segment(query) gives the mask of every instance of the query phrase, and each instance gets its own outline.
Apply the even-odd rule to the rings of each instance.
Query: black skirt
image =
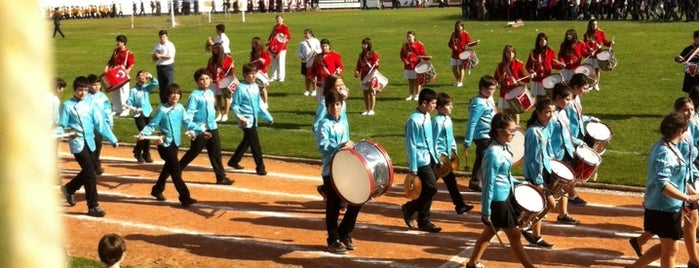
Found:
[[[682,234],[681,219],[682,211],[672,212],[666,212],[655,210],[645,209],[644,216],[644,230],[656,235],[661,238],[669,238],[674,240],[678,240],[682,238]]]
[[[512,194],[504,201],[494,201],[490,203],[491,213],[490,219],[495,228],[512,228],[517,227],[517,222],[520,215],[520,210],[516,207],[514,198]]]

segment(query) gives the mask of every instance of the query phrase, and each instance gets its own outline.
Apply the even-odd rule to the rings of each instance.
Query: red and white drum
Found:
[[[220,89],[227,89],[232,93],[230,94],[234,94],[237,87],[239,83],[239,81],[235,75],[230,75],[228,76],[227,76],[219,82],[218,87]]]
[[[521,212],[518,222],[518,226],[523,229],[529,227],[536,218],[538,214],[544,210],[545,206],[545,199],[543,191],[539,188],[531,184],[520,184],[514,188],[514,195],[516,203]]]
[[[520,128],[517,128],[514,134],[512,141],[508,144],[508,148],[513,155],[512,166],[518,165],[522,163],[524,157],[525,147],[525,131]]]
[[[459,59],[463,61],[462,65],[467,68],[471,69],[477,65],[478,65],[479,61],[478,57],[473,49],[466,49],[466,50],[460,53],[459,55]]]
[[[388,79],[377,70],[376,69],[372,69],[365,77],[362,81],[362,84],[367,86],[372,89],[378,91],[382,91],[386,86],[388,82]]]
[[[255,76],[255,82],[258,86],[261,89],[268,86],[270,82],[271,79],[267,76],[267,74],[261,71],[257,71],[256,75]]]
[[[587,79],[590,86],[594,86],[597,82],[597,75],[595,69],[592,65],[588,64],[584,64],[579,66],[574,70],[574,73],[580,73],[585,74]]]
[[[562,75],[555,73],[557,74],[551,74],[542,80],[542,84],[544,88],[548,90],[553,89],[556,84],[558,83],[562,83],[563,81],[563,79]]]
[[[120,88],[125,84],[129,82],[130,78],[124,67],[120,65],[109,70],[103,74],[104,79],[103,80],[106,85],[106,92],[108,93]]]
[[[597,170],[602,160],[601,156],[595,151],[591,147],[584,146],[576,148],[575,153],[575,157],[573,161],[575,178],[583,181],[587,181]]]
[[[584,142],[598,154],[602,155],[606,152],[606,148],[613,135],[613,133],[609,126],[602,122],[597,122],[589,121],[585,126],[585,132]]]
[[[567,164],[557,160],[553,159],[550,161],[551,173],[552,179],[555,179],[550,187],[553,194],[554,199],[558,200],[566,194],[570,189],[574,187],[575,183],[575,176],[572,168]]]
[[[596,57],[599,62],[600,69],[604,71],[611,71],[616,68],[617,62],[616,57],[615,59],[613,51],[606,49],[599,52]]]
[[[534,98],[529,91],[526,86],[520,86],[513,89],[507,93],[505,98],[513,112],[520,114],[525,112],[534,106],[535,102]]]
[[[357,142],[354,148],[339,150],[333,156],[330,165],[331,180],[334,188],[340,197],[351,204],[360,205],[365,203],[384,194],[393,185],[394,172],[391,160],[388,154],[379,144],[369,140]]]
[[[268,45],[269,47],[269,51],[274,54],[278,54],[283,46],[288,40],[286,39],[284,34],[280,33],[275,36],[275,37],[271,39]]]
[[[415,68],[415,72],[416,72],[418,77],[417,80],[418,84],[421,85],[435,82],[436,80],[437,75],[430,61],[421,61],[421,62],[417,64]]]

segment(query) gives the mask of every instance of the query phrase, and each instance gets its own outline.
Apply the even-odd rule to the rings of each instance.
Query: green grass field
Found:
[[[460,144],[464,137],[468,102],[476,93],[478,77],[487,74],[492,75],[505,44],[513,44],[518,51],[518,58],[524,61],[539,31],[548,33],[550,45],[557,50],[567,28],[577,29],[580,39],[586,27],[586,21],[564,21],[526,22],[522,28],[506,28],[506,22],[465,22],[466,29],[474,39],[480,39],[482,43],[475,48],[481,62],[466,79],[465,88],[455,88],[449,64],[450,52],[446,45],[455,21],[460,19],[460,8],[429,9],[327,11],[307,13],[285,13],[285,21],[290,27],[292,36],[287,57],[287,77],[284,83],[273,83],[269,88],[270,110],[275,118],[275,125],[261,125],[259,131],[265,155],[280,155],[319,159],[310,127],[316,104],[313,98],[303,96],[303,79],[299,72],[300,60],[295,56],[304,28],[312,28],[317,38],[328,38],[333,48],[343,56],[345,82],[351,89],[348,111],[353,140],[372,139],[379,142],[387,149],[395,165],[406,166],[403,133],[403,125],[408,115],[415,109],[416,103],[402,100],[407,96],[407,81],[402,79],[402,66],[397,54],[408,30],[417,32],[417,39],[425,44],[427,52],[434,57],[433,64],[438,74],[437,82],[428,87],[449,94],[455,101],[453,119],[463,167],[464,153]],[[614,22],[600,21],[600,27],[606,31],[608,38],[615,37],[614,51],[619,63],[616,71],[602,73],[601,90],[582,96],[585,112],[600,118],[612,128],[614,135],[600,168],[598,182],[640,186],[645,184],[645,166],[649,149],[658,138],[657,128],[662,117],[671,111],[674,99],[683,95],[680,89],[683,75],[682,67],[671,59],[691,42],[691,32],[699,28],[696,24],[674,23]],[[231,41],[232,55],[239,66],[249,59],[250,41],[254,36],[267,37],[275,21],[274,14],[246,14],[246,23],[241,22],[241,15],[230,16],[214,15],[209,24],[207,16],[177,17],[180,24],[172,30],[166,17],[136,17],[131,30],[131,18],[65,21],[62,27],[68,38],[55,40],[56,75],[69,82],[69,87],[61,98],[66,99],[72,95],[70,84],[75,76],[101,72],[115,45],[114,39],[117,34],[126,34],[129,40],[127,45],[136,55],[136,68],[155,73],[155,66],[150,60],[150,52],[158,40],[157,31],[167,28],[171,40],[177,47],[175,81],[188,91],[194,88],[193,71],[206,65],[209,54],[204,51],[204,43],[207,37],[215,34],[214,25],[224,23]],[[372,37],[375,50],[381,55],[381,71],[389,80],[389,86],[378,97],[375,117],[360,116],[364,109],[358,78],[351,77],[363,37]],[[234,151],[243,134],[231,121],[221,127],[223,150]],[[115,132],[122,142],[134,142],[132,136],[137,133],[131,118],[118,118],[116,122]],[[152,103],[157,103],[158,97],[156,92],[151,98]],[[531,114],[522,115],[522,125]],[[516,168],[514,174],[521,174],[521,168]]]

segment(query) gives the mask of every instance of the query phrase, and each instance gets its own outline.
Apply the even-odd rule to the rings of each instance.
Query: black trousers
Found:
[[[133,152],[134,154],[143,156],[143,158],[147,159],[151,159],[150,151],[149,148],[150,144],[150,140],[144,140],[146,139],[138,141],[134,147]],[[139,132],[149,123],[150,119],[150,118],[146,116],[142,114],[138,117],[134,117],[135,123]]]
[[[203,135],[198,135],[191,143],[190,149],[182,156],[179,162],[181,169],[184,170],[198,155],[206,147],[209,159],[217,180],[222,179],[226,177],[225,171],[222,164],[220,138],[217,130],[206,130],[212,135],[210,139],[205,139]],[[158,180],[165,179],[171,175],[166,169],[163,169],[158,179]]]
[[[353,205],[349,204],[341,222],[338,226],[339,213],[342,200],[335,190],[334,190],[330,176],[323,176],[323,187],[326,194],[327,201],[325,214],[326,218],[326,227],[328,234],[328,241],[332,241],[348,235],[352,232],[355,226],[358,215],[362,207],[361,205]]]
[[[250,128],[244,128],[243,130],[244,136],[228,163],[231,166],[239,163],[247,149],[250,148],[254,159],[257,171],[265,171],[265,166],[263,160],[261,148],[256,126]]]
[[[68,194],[73,194],[83,186],[85,187],[85,194],[88,208],[98,207],[98,194],[96,186],[96,178],[94,152],[91,152],[86,143],[83,149],[80,153],[73,154],[81,169],[80,173],[73,178],[72,180],[65,184],[65,189]]]
[[[182,169],[178,160],[178,146],[173,142],[170,146],[166,147],[161,145],[157,148],[161,159],[165,161],[162,172],[160,173],[166,172],[170,174],[174,185],[179,194],[179,201],[190,200],[190,193],[185,183],[182,178]],[[167,177],[158,177],[156,184],[152,188],[152,193],[162,193],[165,189]]]
[[[54,28],[53,36],[51,37],[55,37],[56,35],[56,33],[60,33],[60,35],[64,38],[65,36],[61,29],[60,30],[60,25],[55,25]]]
[[[462,207],[466,207],[462,196],[457,186],[456,178],[454,173],[452,171],[442,178],[447,188],[452,201],[456,209],[458,209]]]
[[[159,82],[159,95],[161,103],[167,103],[168,101],[169,93],[168,86],[174,82],[174,64],[168,65],[156,65],[157,74],[157,78]]]
[[[478,175],[482,164],[482,160],[484,155],[485,150],[487,149],[491,139],[480,139],[472,141],[476,146],[476,155],[472,169],[470,184],[479,184],[481,179],[479,175]]]
[[[101,135],[96,131],[94,132],[95,138],[95,146],[96,146],[94,154],[94,159],[95,165],[94,163],[95,169],[101,167],[100,154],[101,156],[102,143],[103,139]]]
[[[435,171],[435,164],[431,162],[431,164],[424,166],[418,168],[417,173],[421,183],[422,188],[419,196],[417,199],[409,201],[405,204],[406,209],[409,215],[413,215],[416,211],[418,215],[417,219],[418,227],[423,227],[428,225],[431,221],[430,211],[433,198],[437,191]]]

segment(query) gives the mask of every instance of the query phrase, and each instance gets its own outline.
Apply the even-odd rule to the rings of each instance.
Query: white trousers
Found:
[[[271,79],[273,80],[277,80],[284,81],[285,79],[285,60],[287,52],[287,50],[281,50],[279,53],[277,58],[273,58],[272,60],[271,69]]]
[[[125,84],[119,89],[115,90],[111,92],[112,96],[112,109],[116,114],[120,114],[122,111],[123,106],[126,105],[126,102],[128,98],[130,89],[130,82],[129,82]]]

